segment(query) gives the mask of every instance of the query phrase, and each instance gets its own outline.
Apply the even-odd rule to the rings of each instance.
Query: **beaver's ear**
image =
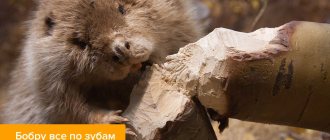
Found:
[[[56,24],[55,22],[54,15],[51,13],[49,13],[44,19],[44,24],[46,28],[46,32],[45,30],[46,35],[50,36],[51,34],[52,36],[53,29]]]

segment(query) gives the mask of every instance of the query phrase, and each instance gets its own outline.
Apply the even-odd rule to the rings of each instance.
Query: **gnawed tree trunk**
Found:
[[[133,91],[131,103],[124,115],[130,119],[130,123],[142,139],[215,139],[204,112],[199,109],[190,98],[197,97],[205,108],[211,108],[221,115],[242,120],[302,127],[330,132],[330,25],[306,22],[291,22],[277,28],[264,28],[251,33],[243,33],[221,28],[214,31],[197,42],[180,49],[179,53],[168,57],[167,61],[162,65],[153,65]]]

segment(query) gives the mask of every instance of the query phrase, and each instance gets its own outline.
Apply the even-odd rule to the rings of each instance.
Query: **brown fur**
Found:
[[[23,51],[16,68],[12,75],[12,79],[5,105],[4,118],[4,123],[122,123],[128,120],[119,116],[118,109],[125,109],[129,93],[139,78],[139,73],[130,73],[132,67],[147,60],[159,63],[169,54],[177,52],[179,48],[190,42],[196,41],[200,33],[196,24],[193,20],[189,6],[189,0],[41,0],[33,19],[29,23],[29,30]]]

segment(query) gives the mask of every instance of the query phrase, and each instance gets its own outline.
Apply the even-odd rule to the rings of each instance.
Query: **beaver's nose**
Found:
[[[115,39],[112,45],[112,50],[114,53],[114,58],[112,58],[116,61],[123,62],[128,60],[131,54],[130,51],[130,43],[122,39],[118,38],[119,39]]]

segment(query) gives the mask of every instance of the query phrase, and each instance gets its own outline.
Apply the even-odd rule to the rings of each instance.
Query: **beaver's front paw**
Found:
[[[104,116],[100,121],[104,123],[117,124],[123,124],[129,121],[128,119],[121,116],[119,115],[123,112],[120,110],[116,110],[118,111],[111,111],[105,115]]]
[[[120,110],[116,110],[118,111],[114,111],[104,112],[105,111],[96,112],[92,114],[91,115],[89,119],[89,123],[96,124],[123,124],[129,121],[128,119],[121,116],[119,115],[123,112]]]

